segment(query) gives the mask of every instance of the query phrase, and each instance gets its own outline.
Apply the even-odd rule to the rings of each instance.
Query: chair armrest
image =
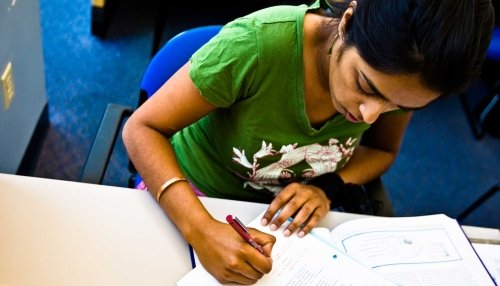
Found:
[[[120,129],[124,118],[130,116],[133,111],[133,107],[110,103],[107,106],[97,133],[83,167],[79,181],[88,183],[101,184],[113,150]]]
[[[499,192],[500,192],[500,182],[499,182],[495,185],[485,193],[473,202],[462,212],[457,216],[457,221],[460,223],[474,211],[481,206],[494,195]]]

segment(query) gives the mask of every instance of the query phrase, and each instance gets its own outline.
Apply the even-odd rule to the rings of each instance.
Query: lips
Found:
[[[350,113],[351,112],[346,111],[345,116],[347,120],[353,123],[358,123],[362,121],[358,119],[355,116]]]

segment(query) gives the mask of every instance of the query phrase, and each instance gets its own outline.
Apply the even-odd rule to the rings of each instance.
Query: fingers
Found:
[[[242,262],[234,259],[233,263],[226,265],[226,272],[222,273],[220,277],[216,277],[219,282],[223,284],[231,283],[235,282],[241,284],[247,285],[254,284],[265,274],[258,271],[249,264],[245,262],[241,263]]]
[[[242,284],[253,284],[263,277],[263,275],[270,272],[272,268],[272,260],[270,257],[272,245],[276,242],[274,236],[269,235],[252,229],[253,230],[249,230],[254,240],[262,246],[268,255],[267,257],[262,254],[246,242],[241,245],[239,254],[226,261],[225,269],[227,270],[218,282],[225,282],[223,283],[234,282]]]
[[[292,221],[287,227],[284,231],[284,236],[288,236],[298,230],[297,234],[300,238],[304,236],[312,230],[319,222],[323,218],[326,213],[321,211],[318,207],[311,211],[306,208],[302,208]]]
[[[224,258],[214,263],[218,265],[219,270],[211,273],[219,282],[223,284],[234,282],[247,285],[254,284],[263,277],[263,275],[270,272],[272,268],[272,259],[263,255],[249,244],[244,241],[239,248],[239,249],[232,253],[228,253]]]
[[[290,191],[287,191],[287,189],[283,189],[274,199],[269,206],[261,221],[261,224],[265,226],[269,224],[269,223],[273,223],[275,227],[271,227],[271,230],[276,230],[276,225],[275,220],[278,218],[274,218],[274,217],[283,206],[291,199],[292,199],[294,194]],[[279,227],[283,222],[282,222],[277,226]]]
[[[287,186],[271,203],[262,220],[262,224],[266,225],[270,224],[270,229],[275,230],[287,222],[289,218],[294,217],[284,230],[284,235],[288,236],[298,230],[298,236],[302,237],[318,224],[321,219],[325,216],[329,209],[330,202],[322,190],[316,187],[294,183]],[[277,214],[280,209],[282,210]]]
[[[261,224],[266,226],[270,223],[272,223],[270,228],[274,231],[285,221],[292,215],[290,214],[288,215],[281,212],[279,216],[275,217],[279,210],[283,208],[295,195],[295,190],[292,188],[285,188],[276,196],[269,206],[262,219]],[[282,218],[287,215],[284,219]],[[293,183],[289,185],[294,185]]]
[[[268,258],[272,257],[271,256],[272,249],[276,241],[276,238],[272,235],[265,233],[259,231],[252,228],[248,228],[249,232],[256,242],[261,246]],[[268,267],[272,265],[269,265],[262,268],[257,267],[258,269],[259,270],[265,273],[269,273],[271,269],[272,268]]]
[[[221,283],[225,284],[233,282],[244,284],[253,284],[272,269],[272,261],[270,257],[266,257],[244,240],[227,224],[215,222],[210,229],[210,231],[197,236],[191,243],[196,251],[201,262],[206,269],[210,273]],[[253,229],[251,236],[264,247],[265,251],[270,254],[272,246],[275,241],[273,236],[261,233]]]

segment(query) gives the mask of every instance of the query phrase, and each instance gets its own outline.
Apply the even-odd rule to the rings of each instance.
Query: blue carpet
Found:
[[[474,200],[500,181],[500,139],[487,136],[481,140],[475,140],[466,118],[459,97],[455,96],[438,100],[426,109],[415,112],[409,127],[400,153],[395,163],[389,171],[384,175],[383,180],[395,209],[396,214],[400,216],[409,216],[423,214],[444,213],[451,217],[455,217],[467,207]],[[496,227],[500,227],[500,194],[497,194],[463,222],[467,224]]]
[[[51,125],[34,175],[66,180],[78,180],[84,162],[107,104],[111,102],[127,105],[136,105],[142,73],[150,59],[150,55],[153,20],[150,15],[154,15],[153,5],[147,1],[122,1],[117,8],[105,39],[102,40],[90,34],[90,2],[82,0],[77,1],[57,0],[41,0],[42,35],[43,43],[47,92]],[[114,185],[126,185],[128,175],[124,172],[115,172],[106,176],[106,183]],[[110,169],[127,162],[122,148],[112,158]]]
[[[105,38],[101,39],[90,35],[90,2],[86,0],[40,0],[47,93],[49,105],[50,128],[46,136],[34,176],[77,181],[106,106],[110,102],[128,105],[136,105],[141,76],[150,58],[156,4],[153,0],[145,1],[119,1]],[[407,132],[399,158],[383,178],[397,216],[407,216],[436,213],[444,213],[455,218],[466,206],[500,180],[500,139],[487,136],[481,140],[474,139],[457,96],[439,100],[426,109],[416,112]],[[206,24],[220,24],[229,19],[230,12],[226,8],[216,21],[214,12],[201,11],[197,14],[190,9],[190,17],[184,17],[185,13],[170,13],[163,37],[168,38],[183,28],[197,23]],[[495,227],[500,227],[500,195],[497,195],[467,219],[465,224]],[[110,185],[127,186],[129,174],[126,167],[128,163],[122,143],[114,153],[104,183]]]

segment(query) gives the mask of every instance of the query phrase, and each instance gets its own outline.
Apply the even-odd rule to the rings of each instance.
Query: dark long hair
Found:
[[[357,6],[351,18],[346,25],[344,35],[344,48],[355,46],[361,56],[371,67],[382,72],[392,74],[420,74],[422,82],[429,89],[445,94],[457,93],[462,91],[479,76],[492,33],[494,22],[494,12],[490,0],[357,0]],[[334,17],[340,17],[351,1],[327,0],[321,0],[321,7]]]

